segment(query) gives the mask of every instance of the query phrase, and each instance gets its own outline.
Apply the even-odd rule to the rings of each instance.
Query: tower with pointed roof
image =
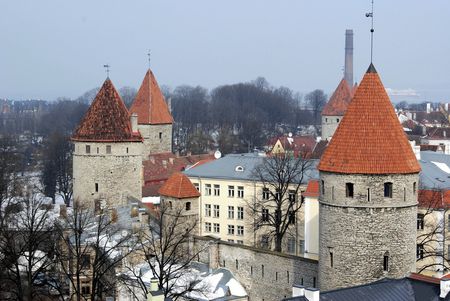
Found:
[[[167,104],[152,71],[149,68],[130,109],[131,114],[136,114],[138,121],[138,128],[143,138],[144,146],[143,153],[145,157],[151,154],[172,152],[172,129],[173,119]]]
[[[320,225],[319,234],[319,283],[322,291],[368,283],[385,277],[400,278],[415,270],[417,198],[417,186],[420,167],[398,120],[378,74],[372,63],[362,80],[318,166],[320,172],[319,221]]]
[[[126,204],[130,200],[140,200],[142,196],[142,138],[137,128],[137,120],[133,120],[121,98],[110,79],[107,78],[72,137],[74,145],[73,160],[73,195],[75,201],[98,207]]]
[[[328,140],[332,137],[344,115],[353,95],[352,90],[349,85],[347,81],[343,78],[322,111],[322,132],[321,136],[323,140]]]

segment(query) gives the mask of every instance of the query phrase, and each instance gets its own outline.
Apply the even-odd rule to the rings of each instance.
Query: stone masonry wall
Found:
[[[398,175],[358,175],[336,174],[321,172],[320,177],[324,184],[320,186],[319,225],[319,250],[320,254],[319,273],[319,286],[321,290],[329,290],[372,282],[384,277],[400,278],[415,270],[417,198],[413,183],[418,181],[418,174]],[[392,198],[384,197],[384,182],[393,182]],[[345,182],[354,183],[354,198],[346,197],[345,190]],[[384,256],[388,256],[388,270],[384,272]],[[368,198],[368,187],[370,197]]]
[[[143,151],[144,159],[147,159],[148,154],[152,154],[168,152],[172,152],[172,124],[161,124],[153,125],[139,124],[138,128],[141,134],[144,139],[144,146]]]
[[[199,254],[199,260],[210,265],[211,268],[225,267],[231,271],[236,278],[245,288],[249,296],[249,300],[268,301],[278,301],[286,297],[292,296],[292,285],[296,284],[310,287],[317,286],[318,282],[318,261],[311,259],[269,251],[247,246],[230,243],[218,240],[214,240],[207,237],[197,237],[194,244],[197,249],[209,243],[209,247]]]
[[[96,200],[104,200],[110,205],[117,205],[126,204],[128,197],[134,198],[140,200],[142,196],[142,143],[138,142],[126,143],[103,143],[75,142],[75,148],[73,156],[73,187],[74,199],[94,205]],[[106,146],[111,146],[111,153],[107,154]],[[86,153],[86,145],[90,146],[90,153]],[[96,192],[96,182],[98,187]]]
[[[323,140],[325,140],[331,137],[332,137],[338,126],[340,121],[342,120],[343,116],[322,116],[322,129],[321,136]]]

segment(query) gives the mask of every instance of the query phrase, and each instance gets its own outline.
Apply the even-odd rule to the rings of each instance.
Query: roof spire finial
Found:
[[[371,0],[371,11],[370,13],[366,13],[365,17],[370,17],[371,19],[371,30],[370,28],[371,36],[371,58],[370,60],[372,65],[373,59],[373,42],[374,24],[374,15],[373,10],[374,2],[375,1]]]
[[[107,78],[109,78],[110,66],[109,64],[106,64],[102,66],[104,67],[107,74]]]
[[[150,70],[151,62],[151,56],[150,49],[149,49],[147,54],[148,58],[148,67]]]

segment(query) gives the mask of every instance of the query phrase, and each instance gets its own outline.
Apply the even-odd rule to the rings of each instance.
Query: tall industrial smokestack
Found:
[[[354,83],[353,82],[353,30],[351,29],[347,29],[345,33],[345,63],[344,78],[350,86],[351,87],[352,87]]]

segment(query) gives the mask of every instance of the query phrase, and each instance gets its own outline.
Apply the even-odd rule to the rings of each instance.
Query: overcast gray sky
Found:
[[[91,88],[101,85],[105,78],[104,63],[111,64],[111,78],[117,87],[128,86],[139,87],[147,68],[147,50],[151,49],[153,70],[159,82],[174,87],[181,84],[200,85],[210,88],[220,85],[252,80],[262,75],[274,86],[282,85],[301,92],[308,92],[318,87],[332,93],[341,78],[344,61],[344,33],[347,28],[354,29],[354,68],[355,80],[360,80],[370,61],[370,20],[363,15],[370,10],[370,0],[309,0],[181,0],[177,1],[167,0],[77,0],[69,1],[51,0],[8,1],[0,1],[0,98],[26,99],[31,98],[54,99],[59,96],[76,97]],[[374,63],[386,87],[396,90],[412,89],[420,93],[420,98],[436,101],[450,100],[450,0],[375,0],[375,32]]]

